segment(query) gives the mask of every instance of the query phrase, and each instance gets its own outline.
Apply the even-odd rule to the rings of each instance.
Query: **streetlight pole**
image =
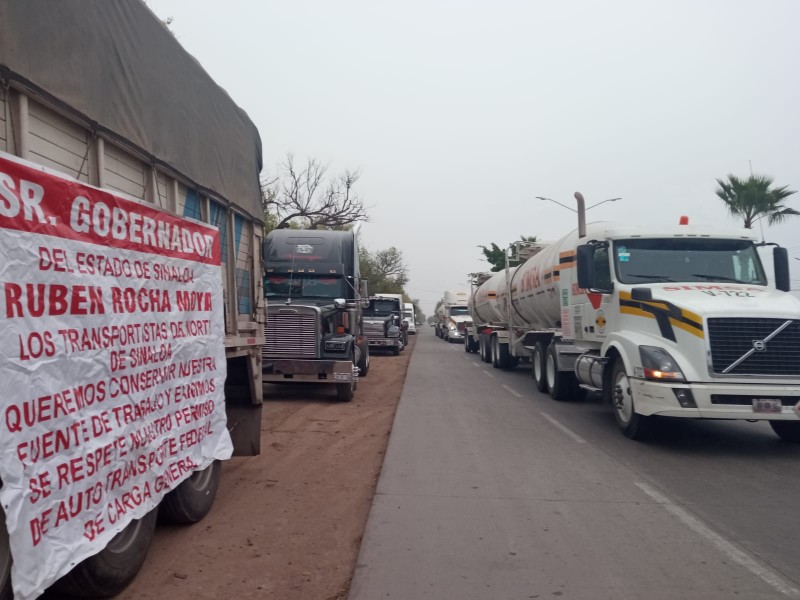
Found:
[[[537,196],[536,198],[545,201],[549,201],[559,205],[573,212],[578,212],[577,210],[569,206],[557,201],[550,198]],[[595,207],[607,202],[612,202],[623,199],[620,197],[616,198],[612,198],[601,201],[585,208],[588,212],[588,210]]]

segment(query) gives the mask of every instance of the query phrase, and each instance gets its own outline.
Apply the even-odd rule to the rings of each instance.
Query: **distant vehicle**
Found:
[[[450,343],[455,343],[463,341],[465,332],[467,325],[470,320],[468,308],[468,294],[464,291],[459,292],[445,291],[442,300],[437,309],[435,314],[436,318],[435,323],[437,336]]]
[[[408,346],[408,325],[403,319],[402,308],[404,303],[404,299],[402,294],[390,293],[376,293],[373,295],[386,298],[394,298],[398,300],[400,307],[400,314],[399,312],[400,319],[401,335],[403,342],[404,346]]]
[[[390,349],[396,357],[403,350],[405,346],[401,321],[401,301],[395,297],[373,297],[369,299],[369,304],[364,310],[363,316],[364,332],[370,348],[379,349]]]
[[[405,303],[403,310],[403,321],[407,324],[407,328],[408,334],[415,335],[416,333],[416,321],[414,307],[413,303]]]

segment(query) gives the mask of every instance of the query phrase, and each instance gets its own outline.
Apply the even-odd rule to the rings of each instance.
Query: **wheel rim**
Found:
[[[630,383],[627,376],[623,371],[617,374],[613,390],[614,396],[614,410],[620,422],[627,425],[630,421],[633,413],[633,398],[630,389]]]

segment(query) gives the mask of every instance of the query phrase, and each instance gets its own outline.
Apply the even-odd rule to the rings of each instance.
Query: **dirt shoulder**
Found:
[[[232,459],[224,464],[222,480],[213,509],[202,522],[186,527],[160,525],[142,571],[120,598],[187,600],[201,598],[259,598],[339,600],[346,597],[415,340],[412,335],[409,347],[397,358],[388,354],[373,355],[369,375],[361,380],[353,402],[337,403],[333,386],[266,385],[262,427],[262,456]]]

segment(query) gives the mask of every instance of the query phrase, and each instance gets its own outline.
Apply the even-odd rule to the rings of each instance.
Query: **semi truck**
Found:
[[[335,384],[337,399],[347,402],[353,399],[359,377],[368,375],[370,363],[369,346],[363,330],[363,309],[369,305],[366,280],[359,275],[358,226],[350,231],[276,229],[270,232],[265,239],[262,252],[264,265],[263,286],[268,305],[268,318],[264,328],[265,343],[262,352],[262,368],[264,381],[285,383],[298,382]]]
[[[437,306],[435,311],[436,319],[435,331],[437,336],[443,340],[450,343],[456,343],[463,340],[469,318],[468,303],[468,294],[464,291],[452,292],[454,291],[445,291],[441,300]]]
[[[405,347],[401,317],[401,300],[396,297],[380,296],[370,298],[368,307],[364,311],[364,332],[370,348],[391,350],[396,357]]]
[[[413,303],[404,303],[403,308],[403,320],[407,325],[407,330],[409,335],[416,335],[416,319],[415,308]]]
[[[551,245],[543,246],[524,263],[490,277],[474,290],[471,307],[474,321],[484,321],[477,344],[497,368],[508,368],[521,358],[529,358],[536,386],[558,400],[574,399],[582,390],[599,395],[612,406],[616,422],[623,434],[632,439],[645,439],[655,416],[682,418],[766,421],[783,441],[800,442],[800,300],[790,292],[787,249],[762,242],[749,231],[693,225],[686,216],[673,226],[650,227],[604,223],[586,224],[583,196],[577,192],[579,227]],[[768,277],[760,255],[770,251],[773,274]]]
[[[210,508],[220,481],[220,458],[259,453],[262,397],[261,362],[265,308],[259,275],[262,217],[260,198],[261,142],[255,125],[142,2],[111,0],[87,7],[81,0],[0,2],[0,281],[0,402],[4,432],[0,435],[3,520],[0,536],[0,596],[30,599],[52,587],[57,595],[98,597],[116,594],[137,574],[153,536],[156,517],[181,522],[199,521]]]

